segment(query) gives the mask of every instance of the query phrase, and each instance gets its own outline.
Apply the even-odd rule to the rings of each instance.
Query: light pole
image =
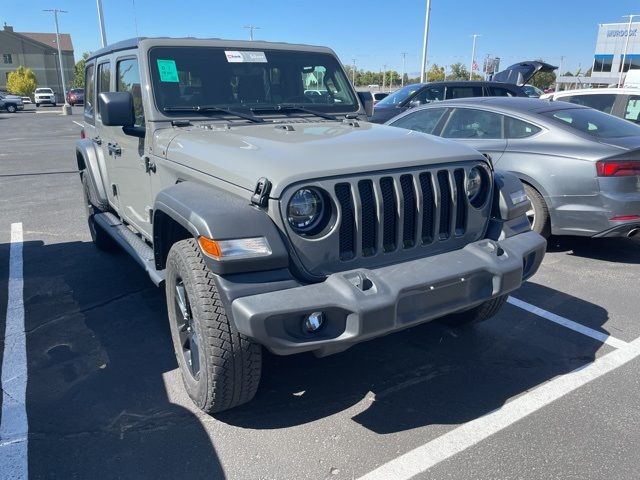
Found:
[[[99,24],[102,45],[103,49],[107,44],[106,33],[104,22],[104,17],[102,5],[102,0],[96,0],[97,4],[97,9]]]
[[[430,18],[431,0],[426,0],[426,6],[425,21],[423,41],[423,47],[421,69],[420,82],[423,83],[425,82],[426,67],[427,61],[427,53],[428,37]]]
[[[559,78],[563,76],[563,65],[565,56],[560,56],[560,61],[558,71],[559,73],[556,78],[556,82],[555,89],[556,91],[560,91],[560,85],[558,81]]]
[[[355,82],[356,64],[356,59],[354,58],[352,58],[352,82],[354,89],[355,87]]]
[[[407,53],[406,52],[402,52],[401,54],[402,58],[402,68],[401,83],[401,87],[405,86],[404,85],[404,80],[406,65],[406,57]]]
[[[471,62],[470,67],[469,80],[472,80],[473,72],[473,65],[475,61],[476,40],[476,38],[482,35],[477,34],[473,34],[472,37],[473,37],[472,50]]]
[[[254,39],[254,30],[261,29],[261,27],[257,26],[250,24],[252,25],[246,25],[241,28],[247,29],[249,30],[250,36],[250,41],[253,41]]]
[[[626,38],[625,42],[624,51],[621,64],[619,78],[618,86],[622,86],[622,80],[627,53],[630,33],[633,18],[640,16],[640,15],[635,14],[630,15],[626,15],[622,18],[629,17],[628,28],[626,34]]]
[[[387,66],[385,63],[383,66],[383,80],[382,91],[386,90],[385,89],[386,83],[386,72]]]
[[[66,81],[64,71],[61,48],[60,45],[59,31],[58,20],[58,13],[67,13],[69,12],[57,9],[46,9],[42,11],[53,12],[55,21],[56,31],[56,40],[58,53],[58,57],[61,76],[62,82],[62,87],[64,98],[63,114],[67,115],[71,114],[71,106],[67,102]]]

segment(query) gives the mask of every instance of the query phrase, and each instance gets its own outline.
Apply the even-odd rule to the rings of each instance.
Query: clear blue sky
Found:
[[[425,0],[367,1],[341,0],[179,0],[103,0],[108,41],[112,42],[135,36],[134,1],[138,35],[143,36],[185,36],[245,39],[249,35],[242,25],[255,24],[262,28],[254,33],[257,39],[327,45],[335,49],[343,62],[350,64],[355,57],[358,68],[380,70],[384,64],[399,71],[401,67],[401,52],[407,52],[407,72],[419,72],[424,18]],[[520,60],[539,58],[558,65],[561,55],[565,56],[564,69],[576,70],[580,66],[585,70],[591,66],[598,24],[622,21],[621,15],[640,12],[640,2],[628,0],[531,0],[518,2],[511,0],[432,0],[431,26],[429,40],[429,63],[447,65],[456,62],[470,63],[472,33],[479,33],[476,58],[481,59],[488,53],[502,57],[502,67]],[[45,8],[60,8],[70,12],[60,16],[60,31],[71,33],[77,58],[84,51],[91,51],[100,47],[95,0],[1,0],[0,23],[6,22],[19,31],[54,31],[52,14],[41,11]]]

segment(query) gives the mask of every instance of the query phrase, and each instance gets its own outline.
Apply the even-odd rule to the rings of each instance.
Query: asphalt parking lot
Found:
[[[14,399],[4,388],[0,445],[0,459],[19,445],[29,465],[0,463],[0,476],[25,472],[33,479],[114,478],[343,479],[366,478],[501,479],[597,478],[636,479],[640,459],[640,368],[639,319],[640,239],[601,240],[553,238],[540,272],[512,296],[512,300],[494,319],[473,328],[454,329],[433,323],[356,346],[344,353],[320,359],[307,355],[284,357],[266,356],[262,383],[254,402],[214,417],[201,414],[184,394],[169,334],[164,294],[127,255],[102,253],[92,245],[86,225],[73,145],[79,134],[80,110],[65,118],[49,107],[14,114],[0,114],[0,333],[5,332],[5,320],[17,315],[8,291],[10,271],[22,266],[20,305],[24,305],[24,332],[2,334],[3,386],[22,374],[6,371],[6,351],[18,337],[26,339],[26,410],[29,432],[11,432]]]

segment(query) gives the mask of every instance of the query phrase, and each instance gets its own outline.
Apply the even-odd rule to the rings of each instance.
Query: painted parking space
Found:
[[[83,218],[77,174],[0,177],[0,263],[0,331],[5,332],[11,223],[23,222],[24,294],[28,378],[26,400],[29,427],[29,478],[174,478],[181,475],[197,478],[359,478],[422,447],[451,438],[464,427],[505,409],[541,388],[597,365],[610,365],[611,356],[634,341],[634,320],[626,314],[633,303],[611,302],[608,294],[579,288],[557,276],[563,263],[565,275],[578,278],[584,261],[596,272],[610,261],[551,250],[541,272],[512,297],[531,306],[530,310],[511,303],[494,319],[472,329],[453,329],[434,323],[360,345],[344,353],[321,359],[308,355],[288,357],[267,356],[263,382],[253,403],[215,417],[201,415],[184,395],[171,346],[163,294],[126,255],[101,253],[90,244]],[[623,365],[563,396],[489,436],[427,468],[423,462],[416,467],[419,476],[438,478],[455,474],[468,451],[501,444],[502,436],[514,431],[540,441],[549,433],[535,428],[552,420],[569,432],[575,428],[557,407],[572,409],[574,396],[589,392],[590,398],[607,398],[612,386],[598,387],[604,379],[616,379],[615,386],[637,382],[637,374]],[[22,158],[18,149],[7,165],[13,173],[73,170],[74,159],[69,156],[68,139],[55,139],[66,127],[52,129],[48,144]],[[618,261],[611,276],[616,286],[637,271],[637,264]],[[619,398],[617,407],[608,412],[611,421],[623,410],[627,423],[635,420],[630,398]],[[526,476],[528,465],[524,458],[509,470],[493,472],[492,478]],[[598,444],[605,459],[617,455],[611,435],[602,437]],[[624,242],[620,257],[634,258],[638,243]],[[618,431],[616,442],[634,439]],[[473,476],[486,479],[481,470]]]

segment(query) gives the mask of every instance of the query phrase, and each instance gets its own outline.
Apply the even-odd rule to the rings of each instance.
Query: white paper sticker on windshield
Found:
[[[256,51],[225,51],[226,58],[229,63],[267,63],[267,59],[264,52]]]

